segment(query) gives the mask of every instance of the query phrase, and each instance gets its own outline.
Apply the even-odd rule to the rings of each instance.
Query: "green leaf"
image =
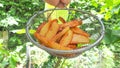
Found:
[[[105,44],[109,44],[114,43],[120,40],[120,34],[119,33],[120,31],[116,30],[118,31],[115,30],[107,29],[105,35],[104,39],[103,39]]]
[[[117,14],[120,12],[120,6],[119,6],[117,7],[116,7],[112,9],[112,13]]]
[[[10,68],[15,68],[16,66],[16,62],[13,56],[11,56],[9,60],[9,62]]]
[[[3,39],[0,39],[0,47],[4,46],[1,44],[3,43]]]
[[[0,47],[0,53],[1,53],[7,56],[9,55],[9,51],[5,49],[2,47]]]
[[[97,40],[90,38],[90,42],[91,44],[95,42]]]
[[[112,31],[109,29],[107,30],[106,28],[105,36],[103,40],[106,44],[110,44],[112,39],[111,35]]]
[[[120,30],[112,30],[113,37],[112,41],[113,40],[112,42],[114,43],[115,42],[120,41]]]
[[[85,45],[83,44],[77,44],[78,49],[79,48]]]
[[[32,30],[31,28],[30,33],[30,34],[34,34],[36,31],[37,30]]]
[[[104,10],[106,10],[106,6],[105,5],[100,8],[100,12],[99,13],[101,14],[107,11]]]
[[[105,0],[107,6],[110,7],[108,6],[113,6],[113,0]]]
[[[25,34],[26,32],[26,30],[24,29],[19,29],[15,30],[12,30],[11,32],[19,34]],[[32,34],[34,34],[36,30],[31,29],[29,32]]]
[[[0,68],[5,68],[5,66],[7,66],[9,64],[8,61],[4,59],[0,64]]]
[[[24,34],[25,33],[25,29],[20,29],[15,31],[17,32],[15,33],[20,34]]]
[[[111,12],[107,12],[105,15],[105,17],[104,17],[106,21],[111,18],[112,14],[111,16]]]
[[[117,36],[120,37],[120,30],[114,30],[113,29],[112,34]]]
[[[94,7],[95,5],[96,9],[98,7],[98,3],[94,0],[91,1],[91,2]]]

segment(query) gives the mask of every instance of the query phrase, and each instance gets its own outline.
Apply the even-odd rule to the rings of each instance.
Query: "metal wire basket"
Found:
[[[76,9],[71,8],[67,9],[52,9],[41,11],[40,11],[32,16],[27,23],[26,28],[26,34],[29,40],[33,43],[38,47],[44,50],[50,54],[58,57],[70,58],[78,56],[82,53],[98,45],[102,39],[103,38],[105,29],[102,21],[96,16],[92,14],[85,11],[83,11],[79,9]],[[90,34],[90,38],[94,40],[94,41],[89,44],[85,44],[85,47],[77,49],[71,50],[58,50],[50,48],[49,48],[43,45],[38,43],[36,39],[34,38],[33,34],[30,33],[30,30],[36,30],[36,29],[40,23],[45,22],[43,21],[47,20],[48,17],[46,17],[46,13],[51,12],[51,14],[55,12],[53,11],[60,11],[58,10],[63,11],[61,10],[65,11],[64,10],[69,12],[67,19],[67,21],[69,21],[75,19],[81,19],[83,22],[83,24],[79,27],[84,30]]]

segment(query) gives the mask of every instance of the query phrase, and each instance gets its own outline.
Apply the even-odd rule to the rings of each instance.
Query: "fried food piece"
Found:
[[[35,39],[36,38],[40,44],[43,44],[48,47],[48,40],[44,37],[38,33],[36,31],[34,34]]]
[[[69,43],[72,44],[80,44],[78,43],[86,44],[90,42],[89,38],[82,35],[77,34],[73,34],[73,37],[71,42]]]
[[[59,50],[73,50],[71,48],[63,46],[53,41],[49,40],[46,38],[40,35],[39,35],[36,31],[34,35],[35,37],[39,42],[47,47],[48,47]]]
[[[73,33],[70,29],[69,31],[65,33],[65,34],[60,41],[60,45],[66,46],[71,42],[73,35]]]
[[[49,22],[45,24],[42,28],[39,33],[40,35],[45,36],[49,29],[51,23]]]
[[[52,22],[57,21],[57,19],[53,19],[55,20],[49,20],[48,23],[45,24],[41,29],[39,34],[43,36],[45,36],[47,33],[49,29]]]
[[[70,29],[74,32],[74,33],[82,35],[88,37],[90,36],[88,33],[77,27],[74,27]]]
[[[49,39],[53,38],[55,36],[59,29],[59,24],[57,22],[59,21],[52,21],[51,25],[45,37]]]
[[[82,21],[80,20],[76,20],[78,19],[74,20],[71,21],[60,25],[60,28],[63,28],[67,26],[72,27],[74,27],[82,24]]]
[[[61,50],[72,50],[72,48],[66,47],[57,43],[53,41],[48,40],[50,41],[47,43],[49,43],[49,47],[54,49]]]
[[[59,17],[59,19],[62,23],[66,23],[67,22],[63,19],[65,18]]]
[[[52,40],[55,41],[56,41],[62,37],[69,29],[69,27],[64,28],[61,32],[60,32],[54,36]]]
[[[76,49],[78,47],[74,44],[75,45],[70,44],[66,46],[73,49]]]
[[[40,24],[37,29],[37,30],[35,31],[39,33],[42,28],[46,23],[45,22],[41,24]]]
[[[43,23],[39,26],[34,34],[34,37],[37,39],[39,43],[44,45],[45,46],[53,49],[62,50],[70,50],[75,49],[77,48],[77,44],[88,44],[90,42],[89,37],[90,35],[86,32],[77,27],[78,26],[82,24],[82,21],[77,19],[75,20],[69,21],[71,22],[67,22],[61,17],[59,17],[59,20],[64,24],[58,24],[58,20],[56,19],[52,20],[50,19],[49,18],[48,23]],[[64,54],[67,55],[74,55],[72,54]]]

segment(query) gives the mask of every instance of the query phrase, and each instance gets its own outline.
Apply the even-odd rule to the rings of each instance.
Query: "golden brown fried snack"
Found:
[[[57,43],[53,41],[48,40],[50,41],[47,43],[49,43],[49,47],[54,49],[63,50],[72,50],[72,48],[66,47]]]
[[[64,28],[61,32],[60,32],[54,36],[52,40],[55,41],[56,41],[62,37],[69,29],[69,27]]]
[[[59,21],[52,21],[51,25],[45,37],[48,39],[50,39],[54,37],[58,31],[59,29],[59,24],[57,22]]]
[[[40,24],[37,29],[37,30],[35,31],[39,33],[42,28],[46,23],[45,22],[41,24]]]
[[[74,20],[71,21],[60,25],[60,28],[63,28],[67,26],[71,27],[75,27],[82,24],[82,21],[80,20],[76,20],[78,19]]]
[[[73,37],[71,42],[69,43],[72,44],[77,44],[81,43],[86,44],[90,42],[89,38],[82,35],[77,34],[73,34]]]
[[[59,50],[70,50],[75,49],[78,47],[75,45],[80,44],[88,44],[90,42],[89,37],[90,35],[86,32],[77,27],[78,26],[82,24],[82,21],[77,19],[75,20],[69,21],[71,22],[67,22],[61,17],[59,17],[59,20],[64,24],[58,24],[58,20],[56,19],[52,20],[50,19],[49,18],[48,23],[42,23],[37,29],[34,35],[34,36],[38,41],[39,43],[45,45],[47,47]],[[70,55],[72,55],[71,53]]]
[[[51,23],[49,22],[45,24],[42,28],[39,33],[40,35],[45,36],[49,29]]]
[[[63,19],[65,18],[59,17],[59,19],[62,23],[66,23],[67,22]]]
[[[77,27],[74,27],[70,29],[74,32],[74,33],[82,35],[88,37],[90,36],[88,33]]]
[[[35,39],[36,38],[40,44],[43,44],[48,47],[48,40],[44,37],[38,33],[36,31],[34,34]]]
[[[39,42],[47,47],[54,48],[52,49],[65,50],[73,50],[71,48],[63,46],[53,41],[49,40],[46,38],[40,35],[39,35],[36,31],[34,35],[35,37]]]
[[[78,47],[74,44],[75,45],[70,44],[66,46],[73,49],[76,49]]]
[[[70,29],[69,31],[67,31],[60,41],[60,45],[67,46],[71,41],[73,37],[73,33]]]

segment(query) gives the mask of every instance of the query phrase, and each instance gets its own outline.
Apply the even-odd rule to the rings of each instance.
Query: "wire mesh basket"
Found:
[[[105,29],[102,21],[96,16],[92,14],[85,11],[83,11],[79,9],[76,9],[71,8],[67,9],[52,9],[41,11],[40,11],[32,16],[27,23],[26,28],[26,34],[29,40],[33,43],[38,47],[44,50],[50,54],[58,57],[71,58],[78,56],[85,51],[89,50],[89,49],[93,48],[93,47],[98,45],[102,39],[103,38]],[[83,23],[81,23],[83,24],[79,27],[88,33],[90,34],[90,39],[95,40],[88,44],[85,44],[85,47],[80,48],[72,50],[59,50],[50,48],[45,46],[41,44],[35,39],[34,35],[29,32],[32,30],[36,30],[39,25],[40,24],[45,21],[49,19],[48,18],[46,15],[48,12],[52,14],[50,15],[54,14],[55,11],[64,11],[62,12],[67,11],[68,13],[68,15],[66,19],[68,21],[75,19],[81,19]]]

